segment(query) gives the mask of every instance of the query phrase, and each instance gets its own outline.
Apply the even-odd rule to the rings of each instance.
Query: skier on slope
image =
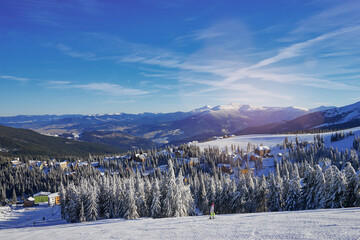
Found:
[[[213,202],[210,208],[210,218],[209,219],[211,219],[211,218],[214,219],[215,215],[214,207],[214,203]]]

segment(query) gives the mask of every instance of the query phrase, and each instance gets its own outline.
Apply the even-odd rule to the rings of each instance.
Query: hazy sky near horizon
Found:
[[[323,105],[343,106],[360,100],[360,1],[301,0],[245,1],[136,0],[128,1],[100,0],[0,0],[0,115],[37,114],[55,114],[76,113],[85,114],[125,112],[129,113],[186,111],[206,105],[219,105],[233,102],[261,106],[295,106],[311,108]]]

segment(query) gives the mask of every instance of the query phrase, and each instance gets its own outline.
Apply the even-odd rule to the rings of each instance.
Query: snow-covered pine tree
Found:
[[[65,202],[66,196],[66,191],[62,183],[60,185],[59,191],[60,203],[61,211],[61,215],[62,219],[65,219],[66,213],[67,215],[66,210],[66,206]]]
[[[82,222],[86,221],[86,218],[84,212],[84,206],[83,201],[80,201],[80,206],[79,217],[79,221]]]
[[[236,190],[236,185],[234,184],[233,183],[228,176],[224,176],[222,179],[223,183],[222,184],[222,191],[220,197],[220,205],[219,209],[220,213],[231,213],[232,207],[231,209],[231,204],[230,204],[233,197],[234,193]]]
[[[190,189],[192,193],[194,201],[195,206],[199,206],[200,185],[200,181],[198,176],[199,175],[195,173],[192,179],[192,184],[188,184],[190,185]]]
[[[215,203],[216,197],[216,186],[215,181],[213,176],[209,178],[207,182],[207,192],[208,196],[207,197],[209,201],[209,204]]]
[[[116,217],[116,202],[115,204],[116,198],[116,186],[114,182],[115,180],[113,176],[112,181],[112,182],[109,187],[109,194],[108,198],[109,204],[109,218],[113,218]]]
[[[346,195],[346,179],[343,173],[339,171],[337,167],[335,166],[330,166],[333,167],[333,176],[331,184],[331,188],[329,193],[330,199],[328,199],[331,203],[331,208],[337,208],[344,207],[345,203]]]
[[[6,191],[4,186],[2,185],[0,185],[0,202],[4,202],[6,198]]]
[[[266,179],[264,175],[263,175],[261,179],[258,181],[256,193],[256,204],[257,212],[266,212],[267,200],[268,191]]]
[[[103,177],[100,185],[99,185],[98,204],[98,213],[100,218],[109,218],[109,213],[110,203],[109,199],[110,191],[109,183],[109,179],[105,176],[106,177]]]
[[[357,179],[357,183],[355,189],[355,207],[360,207],[360,174],[358,174]],[[360,173],[360,168],[359,171]]]
[[[199,210],[203,212],[203,214],[208,214],[208,210],[209,203],[207,195],[206,186],[204,180],[203,175],[204,174],[200,173],[199,184],[200,182],[199,205],[198,203]]]
[[[166,188],[166,195],[164,196],[163,209],[163,217],[171,217],[175,216],[175,208],[177,204],[177,200],[176,195],[175,196],[177,186],[176,185],[176,180],[172,162],[169,158],[168,165],[168,169],[167,176],[165,180],[167,184],[165,184]]]
[[[289,188],[286,201],[285,202],[285,207],[284,205],[285,210],[290,211],[298,210],[301,208],[300,207],[301,187],[299,174],[298,171],[297,165],[294,165],[294,166],[291,177],[289,178],[291,179],[289,182]]]
[[[72,223],[77,222],[79,221],[79,217],[80,205],[79,199],[78,192],[76,188],[73,183],[70,183],[67,188],[66,192],[68,196],[68,200],[69,198],[67,209],[68,209],[67,214],[68,212],[67,221]]]
[[[94,221],[98,219],[99,218],[98,213],[98,201],[97,203],[98,195],[97,197],[98,190],[96,185],[94,186],[89,185],[89,190],[86,194],[86,200],[84,203],[84,209],[86,220],[87,221]]]
[[[144,177],[144,182],[145,200],[145,204],[147,207],[147,211],[146,215],[147,217],[151,217],[151,212],[152,198],[153,200],[152,193],[152,186],[148,177]]]
[[[325,206],[325,197],[324,199],[325,191],[325,178],[321,167],[317,164],[314,167],[315,175],[314,194],[315,194],[314,199],[314,207],[317,208],[324,208]]]
[[[315,182],[316,182],[314,169],[309,165],[311,164],[307,164],[305,168],[304,177],[302,181],[303,186],[302,189],[302,197],[301,195],[302,203],[302,208],[300,209],[312,209],[316,208],[314,198],[315,200]]]
[[[177,217],[187,216],[187,208],[186,203],[184,198],[187,197],[184,195],[185,191],[184,187],[185,188],[183,180],[182,172],[180,170],[179,175],[176,179],[176,186],[174,189],[174,216]]]
[[[195,211],[195,203],[193,197],[191,193],[190,186],[185,184],[183,180],[182,171],[179,176],[179,180],[182,179],[182,183],[180,185],[179,183],[182,200],[182,204],[184,205],[183,207],[185,210],[185,214],[184,216],[194,215]]]
[[[287,200],[289,192],[290,186],[290,176],[289,174],[287,161],[285,161],[283,166],[282,173],[283,177],[282,178],[282,198],[284,202],[283,201],[283,208],[286,209],[285,206],[286,203],[285,202]]]
[[[283,193],[284,195],[283,185],[283,181],[280,170],[281,169],[283,168],[283,161],[281,161],[277,164],[276,168],[275,177],[275,182],[276,180],[278,190],[281,197],[279,198],[280,208],[282,211],[284,203]]]
[[[256,192],[255,185],[253,179],[253,177],[249,174],[248,174],[245,176],[247,189],[248,190],[246,194],[245,212],[250,213],[252,213],[256,211],[256,204],[255,200]]]
[[[346,187],[345,200],[344,207],[354,207],[356,202],[356,198],[355,191],[357,183],[357,176],[355,171],[350,162],[347,162],[346,166],[343,171],[346,178]]]
[[[268,211],[272,211],[270,212],[277,211],[281,211],[282,209],[282,199],[281,188],[278,182],[277,182],[273,172],[271,172],[270,175],[268,183],[268,200],[267,205]]]
[[[118,217],[123,217],[124,213],[124,208],[123,210],[124,204],[124,192],[126,192],[122,189],[124,189],[124,184],[121,178],[117,178],[116,186],[115,201],[115,216]]]
[[[332,186],[333,188],[332,184],[334,176],[334,170],[336,167],[332,165],[333,166],[331,166],[325,170],[324,177],[325,177],[324,200],[324,207],[327,208],[331,208],[332,203],[331,194]]]
[[[151,213],[151,217],[154,218],[160,218],[162,213],[161,212],[161,194],[157,178],[154,178],[152,188],[152,196]]]
[[[13,188],[11,202],[12,204],[16,204],[17,200],[17,197],[15,188]]]
[[[144,217],[148,215],[148,208],[146,204],[146,197],[144,187],[144,182],[140,175],[139,170],[136,175],[135,182],[135,198],[136,204],[138,211],[140,217]]]
[[[234,196],[231,202],[232,208],[236,213],[244,212],[245,209],[246,197],[248,193],[247,184],[246,185],[246,180],[243,174],[241,174],[237,186]]]
[[[127,219],[135,219],[139,217],[139,215],[137,211],[137,208],[134,193],[134,182],[133,184],[134,179],[133,177],[129,179],[127,183],[126,193],[125,202],[125,211],[124,218]]]

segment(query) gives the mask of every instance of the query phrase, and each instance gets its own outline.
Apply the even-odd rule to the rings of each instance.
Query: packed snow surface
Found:
[[[33,209],[23,210],[15,210],[9,213],[5,208],[0,219],[0,239],[47,239],[140,239],[144,240],[149,239],[169,240],[184,239],[188,240],[197,239],[278,239],[360,239],[360,227],[359,222],[360,208],[334,209],[327,209],[290,212],[275,212],[243,214],[216,215],[215,220],[209,220],[207,216],[200,216],[176,218],[165,218],[159,219],[143,218],[134,220],[114,219],[101,220],[93,222],[75,223],[65,223],[60,218],[59,208],[55,208],[56,212],[53,217],[51,213],[52,209],[45,207],[40,207]],[[37,222],[35,226],[31,225],[33,221]],[[46,219],[42,220],[43,215]]]
[[[315,134],[255,134],[251,135],[244,135],[227,138],[210,141],[199,143],[193,144],[198,146],[202,149],[209,147],[218,147],[221,149],[225,149],[226,145],[229,148],[232,144],[246,150],[248,143],[256,145],[262,145],[271,147],[271,148],[283,143],[284,139],[287,137],[289,141],[295,141],[296,137],[297,137],[299,141],[304,141],[313,142]],[[320,135],[324,136],[325,146],[337,148],[340,150],[344,150],[346,148],[351,148],[353,143],[354,137],[355,136],[360,136],[360,127],[350,129],[342,131],[346,133],[352,131],[354,134],[354,136],[346,137],[345,139],[335,142],[331,142],[331,135],[335,132],[329,132],[321,134]]]

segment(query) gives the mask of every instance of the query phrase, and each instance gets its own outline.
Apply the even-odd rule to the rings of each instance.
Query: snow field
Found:
[[[253,134],[251,135],[244,135],[227,138],[223,139],[219,139],[211,141],[192,144],[198,146],[202,149],[210,147],[218,147],[223,150],[227,146],[229,150],[231,145],[239,146],[241,149],[246,150],[249,142],[257,146],[262,144],[268,146],[272,148],[278,145],[283,143],[284,139],[287,137],[289,141],[295,142],[297,136],[299,141],[304,141],[313,142],[314,138],[317,134]],[[342,140],[334,142],[330,142],[331,135],[337,131],[319,134],[324,136],[325,144],[326,146],[331,147],[338,148],[339,150],[343,150],[351,147],[355,136],[350,136]],[[346,133],[352,131],[356,137],[357,136],[360,136],[360,127],[350,129],[344,130],[342,131]]]
[[[328,209],[288,212],[275,212],[243,214],[216,215],[215,220],[209,220],[207,216],[153,219],[149,218],[142,218],[134,220],[112,219],[100,220],[100,221],[48,226],[33,226],[29,227],[5,229],[1,228],[0,233],[0,239],[47,239],[140,239],[144,240],[149,239],[169,240],[184,239],[188,240],[199,239],[284,239],[360,239],[360,226],[359,224],[360,208],[345,208],[341,209]]]

